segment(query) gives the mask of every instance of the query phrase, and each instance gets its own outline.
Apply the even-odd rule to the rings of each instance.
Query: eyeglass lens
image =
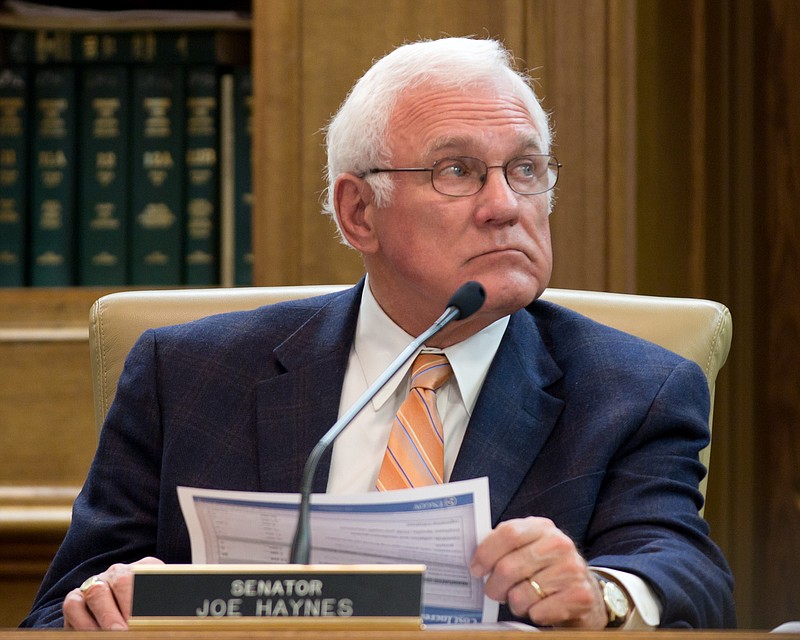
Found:
[[[457,196],[471,195],[480,191],[486,180],[489,167],[482,160],[471,157],[452,157],[443,159],[434,163],[431,174],[433,187],[442,194]],[[516,192],[523,195],[532,195],[545,192],[554,187],[557,178],[558,166],[554,157],[547,155],[529,155],[512,159],[501,168],[510,187]]]

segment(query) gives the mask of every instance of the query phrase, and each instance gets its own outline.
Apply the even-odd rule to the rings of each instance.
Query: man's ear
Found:
[[[378,247],[374,229],[373,218],[375,208],[373,191],[366,181],[353,174],[342,174],[337,179],[334,186],[334,203],[337,219],[342,233],[348,243],[363,254],[373,253]]]

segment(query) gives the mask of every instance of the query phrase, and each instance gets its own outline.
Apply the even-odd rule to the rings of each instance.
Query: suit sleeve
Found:
[[[47,573],[35,599],[30,613],[20,627],[63,627],[62,602],[67,593],[81,584],[87,577],[102,572],[115,562],[129,563],[150,555],[155,555],[159,504],[159,474],[161,451],[160,414],[156,384],[158,376],[155,354],[157,344],[151,330],[140,337],[127,358],[115,399],[102,430],[97,450],[85,483],[73,506],[72,521],[66,536]]]
[[[658,391],[638,427],[619,448],[609,464],[586,538],[588,556],[591,564],[629,572],[640,576],[652,586],[663,606],[661,626],[706,628],[735,626],[732,576],[724,557],[710,538],[707,523],[697,514],[703,500],[697,488],[706,471],[698,459],[698,453],[708,440],[707,420],[709,403],[705,379],[699,367],[687,361],[676,366]]]

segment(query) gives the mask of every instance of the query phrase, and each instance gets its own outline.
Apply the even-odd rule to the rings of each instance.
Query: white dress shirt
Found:
[[[395,415],[408,393],[410,382],[409,372],[414,356],[408,361],[341,434],[334,443],[327,493],[335,494],[356,493],[374,490]],[[486,375],[505,331],[509,318],[504,317],[470,338],[443,350],[453,370],[453,375],[437,393],[437,405],[444,428],[445,464],[445,481],[449,480],[470,417]],[[367,281],[364,288],[354,342],[351,350],[339,408],[339,415],[343,414],[384,371],[415,337],[407,334],[388,317],[372,295]]]
[[[412,356],[334,442],[327,491],[333,495],[374,491],[395,414],[408,393]],[[508,315],[467,339],[437,352],[444,352],[453,368],[453,375],[437,393],[437,406],[444,426],[445,466],[445,481],[449,480],[471,415],[487,373],[509,321]],[[415,337],[409,335],[389,318],[372,295],[367,278],[362,297],[354,342],[350,352],[339,408],[340,416],[351,407]],[[637,576],[623,572],[592,567],[623,585],[636,607],[623,628],[647,628],[657,626],[660,619],[660,602],[649,586]]]

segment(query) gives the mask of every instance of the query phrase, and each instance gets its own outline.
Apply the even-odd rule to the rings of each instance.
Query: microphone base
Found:
[[[132,568],[134,574],[132,612],[128,623],[131,628],[249,628],[253,627],[307,629],[422,629],[422,588],[425,565],[411,564],[300,565],[296,564],[225,564],[205,565],[175,564],[171,565],[137,565]]]

